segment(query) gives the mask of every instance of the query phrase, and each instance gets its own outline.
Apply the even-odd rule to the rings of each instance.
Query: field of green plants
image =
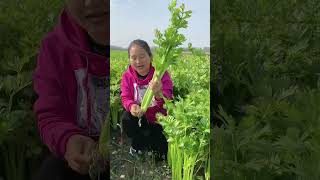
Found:
[[[320,179],[320,83],[320,20],[319,1],[308,0],[304,1],[270,1],[260,0],[256,1],[246,0],[240,1],[232,0],[230,1],[214,1],[212,5],[211,24],[212,30],[211,43],[213,63],[213,74],[211,78],[213,90],[212,98],[213,102],[213,127],[212,131],[213,145],[213,178],[221,180],[312,180]]]
[[[196,179],[210,178],[221,180],[320,180],[320,31],[320,2],[316,0],[297,1],[293,0],[274,1],[266,0],[229,0],[225,1],[211,0],[211,65],[209,70],[209,56],[200,52],[184,53],[177,58],[177,64],[168,69],[174,83],[174,105],[168,104],[169,115],[165,118],[159,116],[159,121],[163,124],[167,138],[171,142],[168,162],[154,163],[152,156],[140,159],[133,159],[129,154],[129,140],[122,134],[120,118],[123,109],[120,102],[120,80],[122,73],[128,66],[127,52],[121,51],[111,51],[111,95],[110,101],[111,134],[110,153],[111,163],[110,170],[112,179],[176,179],[190,177]],[[36,126],[32,106],[36,98],[32,88],[31,76],[35,66],[40,40],[55,25],[59,11],[62,7],[63,1],[51,0],[42,1],[36,0],[1,0],[0,5],[0,166],[0,180],[29,180],[47,153],[47,149],[41,142]],[[211,119],[211,146],[209,146],[209,116]],[[211,99],[209,103],[209,90]],[[210,174],[209,167],[213,170]]]
[[[123,111],[120,100],[120,87],[121,75],[128,67],[129,62],[127,51],[121,51],[111,50],[111,88],[110,97],[111,101],[110,108],[112,130],[111,133],[112,138],[111,147],[111,178],[116,179],[122,177],[133,177],[133,179],[174,179],[185,178],[189,175],[192,179],[198,176],[209,178],[209,149],[210,127],[210,120],[209,116],[210,112],[209,99],[209,55],[200,52],[188,53],[184,53],[179,57],[176,65],[170,67],[168,71],[170,74],[174,84],[174,102],[175,107],[168,103],[168,117],[159,117],[159,122],[163,125],[165,133],[170,145],[169,154],[172,153],[169,162],[154,163],[151,156],[145,159],[133,159],[129,153],[129,141],[121,131],[121,123],[120,119]]]
[[[41,144],[39,134],[36,128],[36,122],[35,117],[32,111],[32,106],[36,97],[32,87],[32,73],[35,67],[36,59],[41,38],[53,27],[63,2],[54,0],[43,1],[31,0],[26,1],[12,0],[5,0],[0,2],[0,179],[11,180],[29,180],[39,165],[47,149]]]
[[[171,179],[175,180],[210,179],[210,154],[209,150],[210,132],[210,90],[209,86],[210,72],[210,57],[201,50],[192,47],[192,44],[188,44],[189,51],[183,51],[182,45],[186,40],[185,35],[181,34],[179,30],[188,28],[188,20],[191,16],[192,12],[185,7],[184,4],[178,4],[176,0],[172,0],[167,7],[171,15],[167,29],[162,32],[155,30],[155,38],[153,42],[158,46],[154,52],[152,63],[155,68],[155,72],[153,76],[153,80],[160,80],[167,69],[173,81],[174,87],[174,99],[169,101],[165,99],[165,107],[168,113],[167,116],[159,115],[157,117],[158,122],[163,126],[164,132],[168,142],[168,158],[164,164],[149,163],[152,156],[134,161],[125,158],[129,150],[127,142],[123,137],[121,122],[121,114],[123,110],[120,100],[120,83],[123,72],[128,68],[129,61],[127,51],[112,51],[110,59],[111,69],[110,79],[111,83],[110,91],[110,108],[111,120],[113,129],[120,131],[120,143],[117,143],[117,136],[112,135],[111,154],[111,172],[112,178],[124,178],[128,177],[134,179]],[[144,112],[148,107],[153,96],[152,92],[148,87],[141,103],[141,108]]]

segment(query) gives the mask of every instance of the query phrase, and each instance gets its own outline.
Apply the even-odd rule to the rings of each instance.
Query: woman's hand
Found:
[[[155,97],[159,99],[160,98],[162,98],[162,85],[161,81],[157,80],[157,81],[152,80],[150,83],[150,87],[153,92]]]
[[[69,167],[75,171],[83,175],[88,174],[89,168],[91,161],[91,154],[95,147],[96,143],[94,140],[89,137],[77,134],[76,135],[72,135],[67,142],[66,149],[66,151],[64,157],[68,163]]]
[[[130,112],[133,116],[137,117],[141,117],[143,114],[143,113],[140,106],[136,104],[132,104],[131,107]]]

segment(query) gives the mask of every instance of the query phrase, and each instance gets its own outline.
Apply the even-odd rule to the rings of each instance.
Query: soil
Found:
[[[110,179],[116,180],[120,179],[120,180],[124,179],[137,180],[167,180],[171,179],[171,171],[166,161],[156,162],[151,152],[146,152],[142,155],[133,156],[129,153],[130,145],[130,139],[123,134],[121,134],[119,129],[111,131],[111,138],[112,138],[110,146],[111,153],[110,156],[111,160],[110,169]]]

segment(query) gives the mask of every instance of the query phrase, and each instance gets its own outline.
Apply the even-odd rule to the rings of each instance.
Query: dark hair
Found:
[[[133,45],[137,45],[144,49],[151,58],[152,58],[152,53],[150,48],[147,42],[143,40],[139,39],[135,39],[137,40],[133,40],[129,45],[128,50],[128,56],[130,59],[130,50]]]

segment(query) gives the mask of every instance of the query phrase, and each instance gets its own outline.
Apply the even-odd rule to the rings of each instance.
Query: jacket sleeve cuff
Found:
[[[136,103],[133,101],[129,103],[127,107],[127,111],[130,112],[131,106]]]

